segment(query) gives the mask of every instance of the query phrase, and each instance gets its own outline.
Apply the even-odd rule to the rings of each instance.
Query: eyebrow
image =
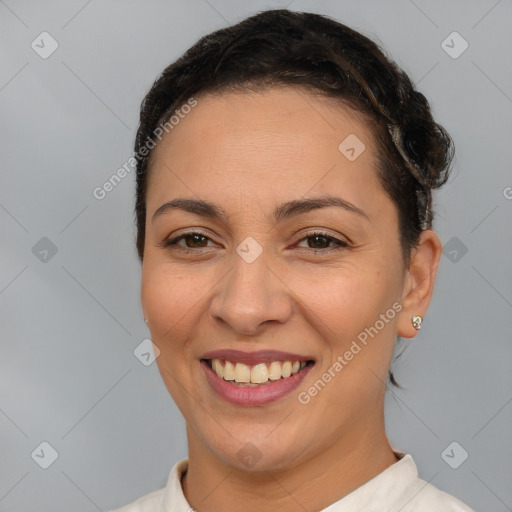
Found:
[[[294,200],[284,203],[274,209],[273,216],[274,220],[278,222],[296,215],[303,214],[318,209],[330,207],[339,207],[345,210],[356,214],[369,220],[368,215],[361,209],[349,202],[340,198],[331,196],[322,196],[305,199]],[[201,216],[226,222],[227,216],[224,210],[220,207],[213,203],[203,200],[183,198],[176,198],[160,206],[153,215],[152,222],[161,215],[170,211],[178,209]]]

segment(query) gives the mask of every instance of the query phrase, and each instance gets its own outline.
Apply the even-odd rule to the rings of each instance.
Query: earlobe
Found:
[[[407,273],[406,286],[402,303],[403,308],[400,314],[397,332],[400,337],[409,338],[414,338],[421,327],[423,319],[426,313],[432,297],[438,267],[442,252],[442,245],[437,234],[432,230],[426,230],[421,233],[418,245],[412,250],[410,264]]]

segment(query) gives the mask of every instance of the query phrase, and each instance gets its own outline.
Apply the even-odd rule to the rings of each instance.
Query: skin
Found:
[[[357,112],[334,101],[290,88],[276,88],[265,91],[200,96],[196,107],[167,135],[153,152],[147,198],[146,240],[142,271],[141,302],[154,342],[161,352],[157,362],[164,382],[186,420],[190,466],[182,483],[187,502],[198,511],[321,510],[366,482],[397,461],[386,436],[383,414],[385,385],[397,335],[408,338],[417,335],[410,318],[428,311],[442,246],[434,231],[424,231],[407,268],[402,259],[396,206],[383,190],[376,173],[376,149],[368,126]],[[313,356],[316,364],[298,390],[275,403],[258,407],[236,406],[225,401],[210,387],[198,360],[205,352],[225,347],[248,351],[275,349]],[[296,394],[309,388],[367,327],[371,326],[397,302],[402,308],[307,405],[299,402]],[[275,222],[271,213],[283,202],[326,195],[339,197],[364,211],[364,216],[332,205]],[[177,197],[208,200],[225,210],[225,221],[174,209],[152,219],[159,206]],[[356,134],[366,148],[355,161],[349,161],[337,147],[350,134]],[[246,237],[253,237],[263,249],[261,255],[249,265],[235,250]],[[237,457],[237,452],[249,441],[258,449],[261,459],[249,469]],[[162,242],[197,229],[209,238],[187,238],[165,248]],[[349,245],[343,247],[305,233],[319,229]]]

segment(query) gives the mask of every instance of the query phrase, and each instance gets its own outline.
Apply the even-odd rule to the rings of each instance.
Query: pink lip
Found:
[[[313,367],[308,365],[297,373],[287,378],[269,382],[268,384],[255,387],[244,387],[235,385],[219,377],[210,367],[207,361],[201,360],[201,366],[211,387],[223,398],[227,401],[236,405],[249,406],[263,406],[275,402],[289,394],[298,387]],[[289,353],[284,360],[289,360]],[[223,359],[223,357],[212,357],[219,359]],[[262,361],[260,356],[258,362]],[[300,359],[291,359],[294,360],[302,360]],[[276,360],[273,356],[272,360]]]
[[[232,349],[223,349],[209,352],[203,355],[200,359],[218,359],[230,361],[234,363],[239,362],[251,366],[264,362],[269,363],[273,361],[305,361],[314,360],[313,356],[306,356],[298,354],[272,350],[265,350],[253,352],[245,352]]]

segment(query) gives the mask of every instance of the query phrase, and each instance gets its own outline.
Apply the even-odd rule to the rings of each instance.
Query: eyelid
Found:
[[[206,232],[203,228],[195,227],[191,227],[187,228],[183,228],[183,230],[179,230],[176,232],[172,234],[172,236],[167,237],[168,239],[173,238],[177,238],[183,236],[195,234],[199,234],[206,237],[211,238],[212,238],[211,233],[207,231]]]

